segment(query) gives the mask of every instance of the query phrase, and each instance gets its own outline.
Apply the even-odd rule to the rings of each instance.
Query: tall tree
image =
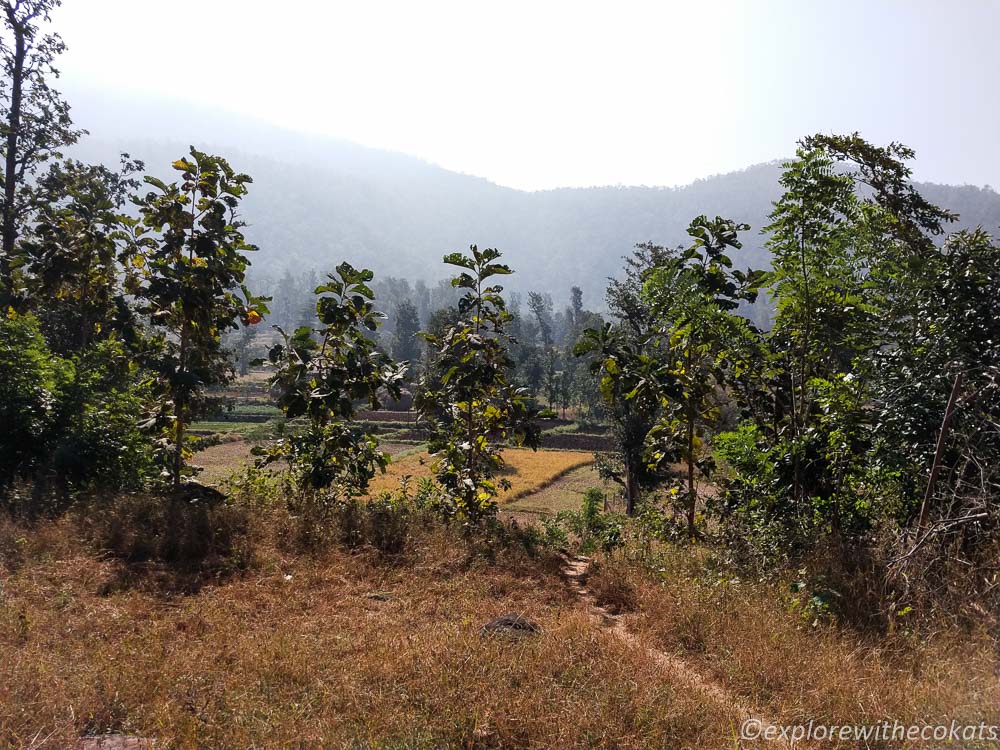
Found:
[[[627,257],[624,279],[611,281],[607,291],[607,303],[616,322],[584,330],[573,351],[576,356],[586,356],[591,374],[597,381],[612,428],[616,461],[608,461],[604,456],[597,466],[603,476],[619,484],[623,489],[628,515],[634,514],[642,489],[656,485],[659,475],[646,459],[646,439],[661,415],[663,394],[670,391],[673,380],[668,362],[659,346],[655,315],[643,292],[644,279],[652,269],[668,264],[678,254],[661,246],[645,243],[636,246],[634,253]]]
[[[152,328],[161,335],[161,353],[151,364],[163,388],[163,416],[169,423],[168,439],[171,446],[170,475],[175,486],[179,485],[183,473],[185,429],[197,406],[197,400],[205,386],[226,382],[233,376],[232,355],[222,346],[222,333],[227,329],[236,329],[240,320],[248,324],[259,323],[267,309],[264,299],[253,296],[243,284],[249,261],[246,254],[257,249],[245,240],[237,210],[252,178],[234,171],[226,160],[191,148],[190,157],[174,161],[173,168],[181,174],[182,182],[169,184],[149,176],[144,179],[154,190],[136,200],[144,230],[138,230],[137,247],[146,275],[136,292],[141,310]]]
[[[120,172],[72,161],[54,164],[36,185],[38,205],[33,225],[24,233],[14,268],[19,272],[29,306],[41,320],[43,330],[51,348],[63,356],[86,349],[93,341],[113,337],[134,345],[141,334],[127,296],[136,291],[140,271],[133,253],[132,230],[136,222],[122,213],[126,204],[139,183],[132,175],[144,166],[123,155]]]
[[[420,356],[420,341],[418,337],[420,329],[420,320],[418,310],[409,298],[403,300],[396,306],[394,315],[395,321],[395,332],[393,337],[392,350],[393,355],[396,360],[409,362],[414,366]]]
[[[0,200],[0,294],[12,295],[11,265],[17,240],[34,200],[34,190],[30,180],[49,159],[60,156],[60,149],[75,142],[82,132],[73,128],[68,105],[49,82],[59,74],[53,63],[66,47],[58,35],[41,33],[40,24],[50,22],[50,12],[61,4],[60,0],[0,0],[0,12],[3,16],[3,33],[0,37],[0,58],[4,71],[4,79],[0,87],[0,146],[3,150],[3,194]]]
[[[742,248],[737,232],[748,230],[749,226],[718,217],[713,220],[701,215],[692,221],[687,231],[694,241],[684,252],[648,272],[643,292],[653,312],[672,377],[669,387],[679,395],[674,401],[663,393],[664,417],[650,435],[653,461],[660,462],[670,459],[677,445],[687,468],[687,522],[689,535],[694,537],[697,504],[696,467],[699,463],[698,449],[704,438],[704,431],[717,420],[724,393],[733,377],[731,340],[742,336],[749,323],[734,312],[741,302],[753,303],[764,272],[735,270],[728,252]]]

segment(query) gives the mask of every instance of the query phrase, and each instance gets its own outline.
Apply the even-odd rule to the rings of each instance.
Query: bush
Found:
[[[618,564],[604,565],[593,563],[587,578],[587,589],[592,594],[597,605],[603,607],[613,615],[634,611],[638,606],[638,596],[635,588],[629,580],[629,571],[624,565]]]
[[[769,565],[785,558],[789,552],[804,545],[806,530],[798,522],[798,509],[789,507],[788,493],[784,492],[780,468],[783,462],[781,447],[769,449],[756,426],[745,422],[735,431],[721,433],[714,438],[715,455],[719,468],[717,476],[722,492],[721,496],[710,508],[719,516],[723,536],[736,553]]]
[[[155,473],[153,441],[136,426],[146,402],[134,364],[120,342],[106,339],[67,360],[50,352],[34,316],[9,314],[0,320],[0,455],[0,503],[33,518],[66,503],[74,493],[84,489],[137,490]],[[32,482],[32,492],[12,498],[11,487],[18,479]]]
[[[351,550],[368,546],[384,556],[396,556],[405,552],[414,520],[421,510],[413,498],[402,491],[394,494],[384,493],[377,498],[364,501],[353,498],[342,500],[325,493],[304,494],[297,499],[288,520],[290,527],[287,534],[282,535],[285,545],[295,551],[320,552],[335,544]]]
[[[604,496],[599,488],[590,488],[584,493],[583,505],[581,511],[563,511],[556,516],[555,524],[566,529],[579,539],[581,552],[587,553],[599,549],[609,554],[624,544],[623,533],[623,524],[617,515],[603,512]],[[548,536],[555,537],[555,531],[550,531]]]
[[[4,499],[15,479],[31,477],[50,457],[63,391],[73,378],[73,368],[71,363],[51,353],[41,333],[37,319],[32,316],[9,314],[0,318],[0,450],[0,500]]]
[[[254,546],[249,513],[243,508],[230,504],[188,499],[180,496],[161,496],[137,494],[121,496],[94,512],[85,514],[85,523],[94,542],[108,552],[128,563],[158,562],[186,571],[222,573],[248,569],[253,562]]]
[[[537,415],[537,419],[548,420],[553,420],[558,418],[558,414],[555,410],[549,409],[544,409],[539,411]]]

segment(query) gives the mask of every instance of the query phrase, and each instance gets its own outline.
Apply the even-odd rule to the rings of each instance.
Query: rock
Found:
[[[74,745],[73,750],[151,750],[154,746],[154,740],[148,738],[115,734],[106,734],[102,735],[90,736],[80,738]]]
[[[505,634],[520,637],[540,633],[541,629],[539,625],[516,613],[508,613],[497,618],[484,625],[480,632],[482,636]]]
[[[204,503],[210,506],[223,504],[227,499],[225,495],[215,488],[194,481],[190,481],[181,485],[176,490],[172,490],[170,494],[171,499],[182,502],[193,503]]]

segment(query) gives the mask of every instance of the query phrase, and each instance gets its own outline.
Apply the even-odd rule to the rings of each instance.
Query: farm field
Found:
[[[591,488],[599,488],[609,497],[613,497],[617,487],[601,479],[592,463],[571,470],[544,487],[507,503],[502,507],[505,513],[532,516],[547,516],[554,515],[562,511],[574,511],[580,508],[584,493]]]
[[[253,460],[251,453],[254,444],[237,436],[237,439],[230,439],[196,453],[192,463],[201,467],[203,471],[198,475],[198,481],[212,486],[220,484]],[[383,442],[380,447],[394,457],[404,455],[419,450],[419,446],[403,443]]]
[[[498,500],[503,504],[513,502],[532,493],[537,492],[567,473],[593,463],[594,457],[592,453],[579,451],[535,451],[511,448],[504,451],[504,456],[507,466],[502,476],[511,482],[510,490],[500,495]],[[425,451],[406,455],[392,463],[385,474],[377,476],[371,484],[369,490],[372,495],[396,489],[401,479],[407,476],[415,478],[430,476],[429,458]]]

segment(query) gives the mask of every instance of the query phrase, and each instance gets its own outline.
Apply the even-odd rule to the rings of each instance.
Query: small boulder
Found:
[[[154,740],[148,738],[118,734],[105,734],[101,735],[83,737],[78,740],[72,750],[152,750],[155,744]]]
[[[541,633],[541,629],[539,625],[516,613],[507,613],[485,624],[480,631],[482,636],[501,635],[512,635],[518,637]]]
[[[172,500],[191,504],[202,503],[212,507],[226,503],[227,497],[216,488],[193,481],[188,481],[171,491],[170,496]]]

